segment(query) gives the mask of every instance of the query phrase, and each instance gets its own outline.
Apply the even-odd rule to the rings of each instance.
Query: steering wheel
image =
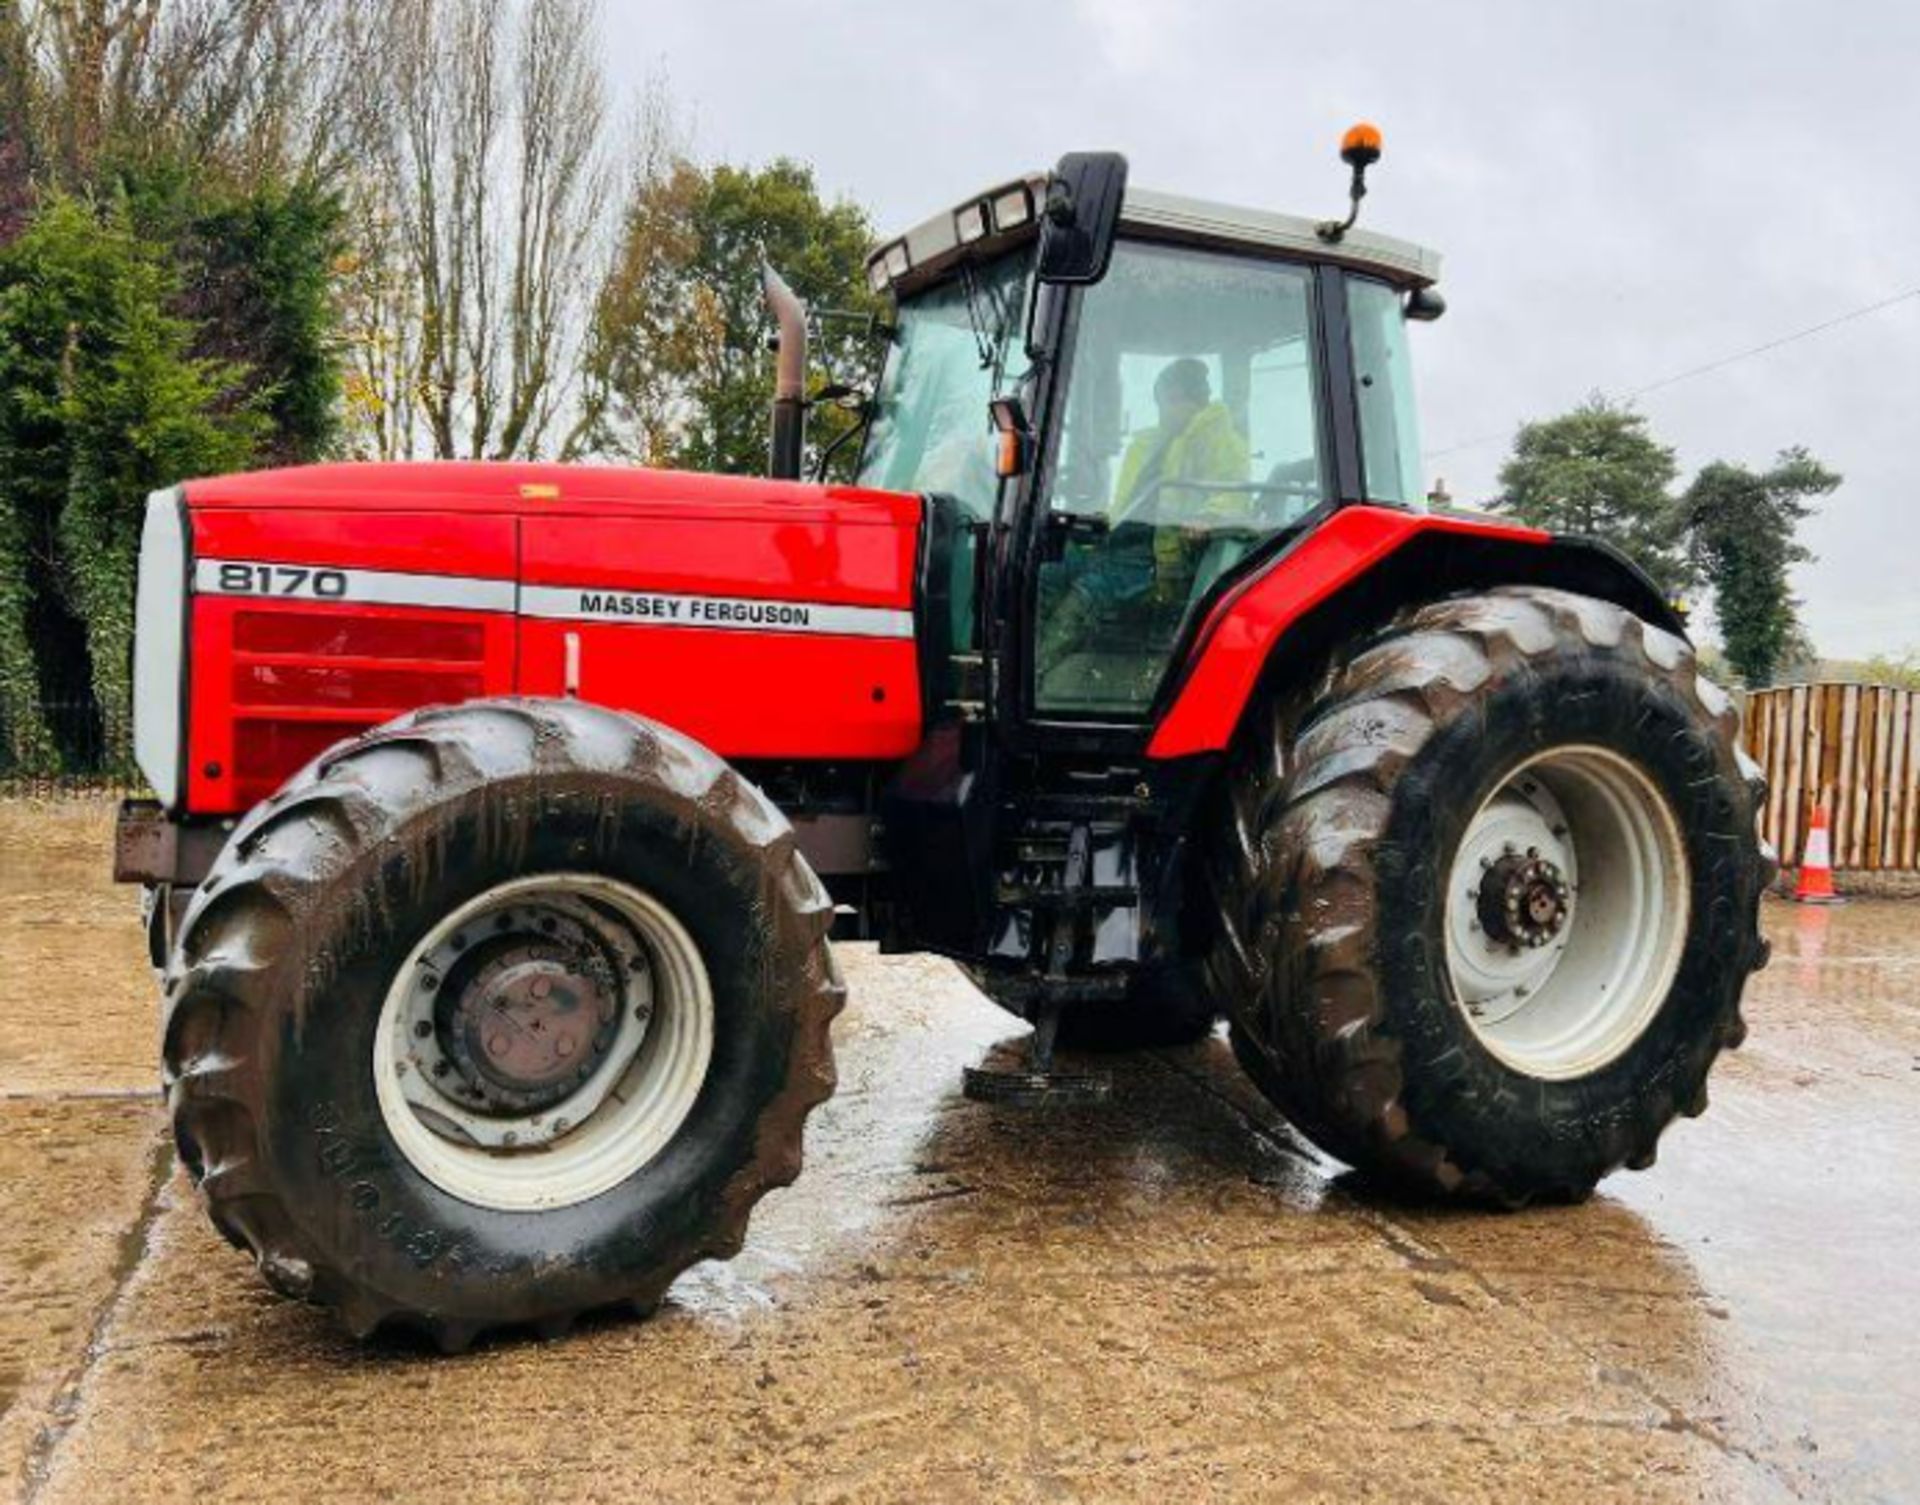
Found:
[[[1261,483],[1247,482],[1212,482],[1174,478],[1156,477],[1129,501],[1124,508],[1110,519],[1110,527],[1114,529],[1137,520],[1137,514],[1147,510],[1149,503],[1168,487],[1212,494],[1259,493],[1267,488]]]

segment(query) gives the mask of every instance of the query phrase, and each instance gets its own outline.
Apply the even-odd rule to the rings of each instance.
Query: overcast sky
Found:
[[[1615,396],[1920,285],[1920,5],[1874,0],[1848,6],[1705,0],[1429,4],[1184,0],[977,0],[970,4],[605,0],[611,66],[631,89],[664,72],[706,158],[760,161],[785,152],[813,163],[825,188],[866,203],[882,229],[900,228],[973,190],[1083,147],[1126,151],[1139,184],[1316,216],[1342,207],[1338,136],[1353,119],[1376,120],[1387,140],[1362,222],[1440,249],[1448,316],[1415,332],[1428,467],[1463,502],[1486,496],[1517,422],[1562,411],[1596,388]],[[1646,395],[1639,403],[1688,473],[1713,457],[1764,465],[1781,446],[1802,442],[1847,479],[1804,535],[1820,558],[1795,574],[1816,645],[1831,657],[1920,647],[1920,296],[1784,348]]]

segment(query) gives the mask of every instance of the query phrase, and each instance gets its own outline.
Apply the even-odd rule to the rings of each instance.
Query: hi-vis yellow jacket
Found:
[[[1122,459],[1112,515],[1123,518],[1140,498],[1134,494],[1157,479],[1161,484],[1148,501],[1140,520],[1157,525],[1154,554],[1163,573],[1177,569],[1185,557],[1179,528],[1245,515],[1252,499],[1248,494],[1183,490],[1178,481],[1242,483],[1248,480],[1249,450],[1228,409],[1216,401],[1199,410],[1179,432],[1169,436],[1159,425],[1136,434]]]

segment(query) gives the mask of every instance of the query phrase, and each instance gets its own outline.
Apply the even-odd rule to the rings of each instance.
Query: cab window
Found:
[[[989,399],[1017,382],[1009,367],[1019,348],[1031,255],[1018,251],[901,301],[895,332],[875,398],[873,419],[856,478],[858,484],[889,490],[934,493],[956,501],[968,524],[956,534],[950,565],[951,639],[964,650],[977,642],[975,583],[979,527],[992,519],[1000,495],[988,417]]]
[[[1107,277],[1084,294],[1049,505],[1047,557],[1037,574],[1034,692],[1041,712],[1130,719],[1147,711],[1185,619],[1220,577],[1265,540],[1298,520],[1326,497],[1310,273],[1299,266],[1177,247],[1122,242]]]
[[[1410,356],[1401,294],[1386,283],[1350,276],[1348,296],[1366,497],[1374,501],[1421,505],[1424,495]]]

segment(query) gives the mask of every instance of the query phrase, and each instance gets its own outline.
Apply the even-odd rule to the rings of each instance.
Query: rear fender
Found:
[[[1226,750],[1257,688],[1266,680],[1300,680],[1317,672],[1339,645],[1383,625],[1405,606],[1466,591],[1510,584],[1556,587],[1614,602],[1668,631],[1685,636],[1685,621],[1644,572],[1608,544],[1470,516],[1355,505],[1337,510],[1221,598],[1201,628],[1166,713],[1149,739],[1149,757],[1165,760]]]

